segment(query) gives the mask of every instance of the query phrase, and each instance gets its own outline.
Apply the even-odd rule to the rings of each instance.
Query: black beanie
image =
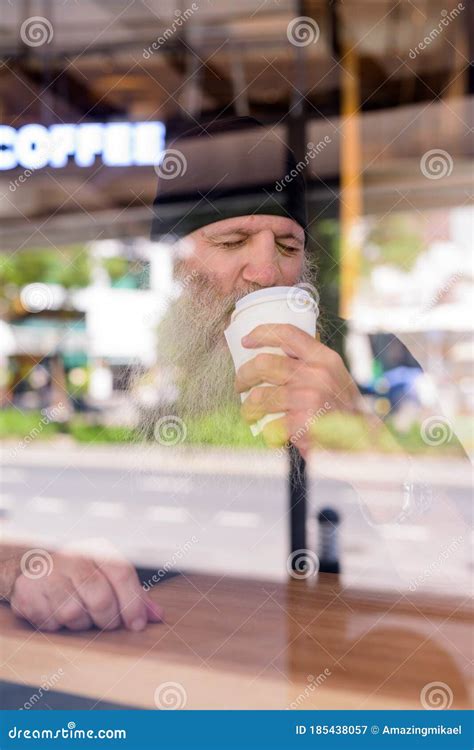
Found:
[[[153,204],[152,240],[170,234],[180,238],[212,222],[234,217],[253,214],[286,216],[296,221],[306,232],[307,223],[305,185],[302,163],[298,167],[293,153],[271,128],[250,117],[237,117],[230,119],[216,121],[210,125],[196,126],[172,141],[167,147],[161,165],[157,166],[158,182],[157,194]]]

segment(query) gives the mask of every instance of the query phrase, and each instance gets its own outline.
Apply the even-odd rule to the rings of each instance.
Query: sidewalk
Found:
[[[218,449],[213,447],[165,447],[152,444],[132,445],[100,445],[78,444],[67,439],[38,445],[29,445],[18,451],[18,441],[0,441],[0,463],[5,466],[62,466],[100,468],[119,468],[126,470],[170,472],[223,475],[245,475],[265,477],[285,477],[289,468],[286,456],[275,450]],[[406,457],[398,454],[352,453],[323,451],[314,453],[309,463],[309,470],[312,475],[336,477],[342,481],[363,481],[368,478],[372,481],[389,484],[398,480],[406,464]],[[472,487],[472,466],[469,461],[458,458],[433,459],[425,456],[410,457],[414,472],[429,476],[433,483],[455,487]]]

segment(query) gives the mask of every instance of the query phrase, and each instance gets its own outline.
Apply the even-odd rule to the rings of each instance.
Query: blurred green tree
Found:
[[[368,274],[374,265],[394,265],[404,271],[409,271],[413,266],[418,256],[425,247],[419,217],[405,213],[393,213],[382,218],[374,220],[366,238],[361,270],[364,275]]]
[[[78,288],[87,286],[91,279],[91,265],[88,250],[84,245],[73,245],[60,249],[49,248],[29,249],[10,254],[0,254],[0,297],[4,299],[11,297],[7,290],[21,289],[25,285],[31,283],[52,283],[59,284],[67,288]]]

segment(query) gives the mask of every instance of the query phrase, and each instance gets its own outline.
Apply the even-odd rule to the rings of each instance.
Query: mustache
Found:
[[[207,299],[212,295],[213,300],[218,303],[222,310],[226,311],[232,308],[240,299],[253,292],[261,290],[263,287],[257,283],[251,282],[228,293],[223,293],[219,291],[219,285],[217,279],[208,274],[198,273],[193,273],[193,277],[189,281],[189,274],[185,274],[184,270],[176,272],[175,276],[178,281],[185,279],[183,294],[191,293],[197,302],[204,297]]]
[[[229,296],[230,298],[227,304],[224,308],[225,314],[230,316],[234,309],[237,302],[249,294],[258,291],[262,289],[261,285],[255,284],[249,284],[248,287],[236,291]]]

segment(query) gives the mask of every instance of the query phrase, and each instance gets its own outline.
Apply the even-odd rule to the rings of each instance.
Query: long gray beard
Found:
[[[252,284],[228,295],[220,295],[212,278],[197,274],[184,276],[184,272],[178,272],[178,278],[185,279],[184,288],[179,298],[172,302],[158,329],[159,364],[170,369],[179,387],[179,393],[172,412],[184,420],[223,411],[233,412],[239,407],[240,399],[234,388],[235,369],[224,335],[237,301],[246,295],[261,288],[258,284]],[[299,282],[308,282],[312,276],[306,264]]]

